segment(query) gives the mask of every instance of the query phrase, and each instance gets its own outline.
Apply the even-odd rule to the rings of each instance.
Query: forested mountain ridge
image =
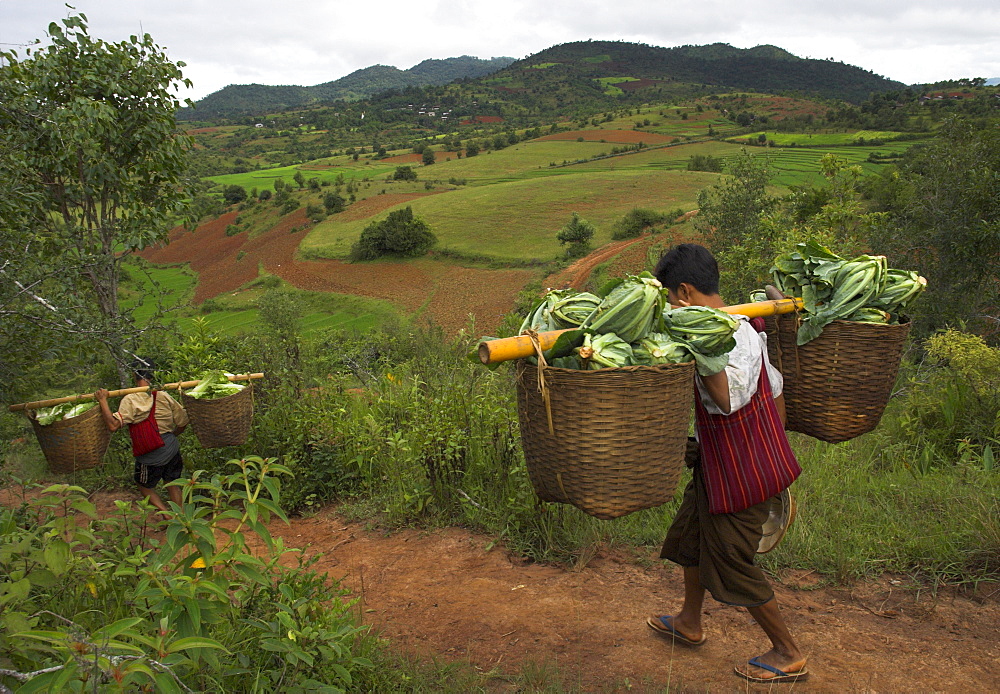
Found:
[[[182,108],[177,115],[179,120],[226,118],[264,114],[270,112],[302,107],[323,102],[363,99],[387,90],[447,84],[457,79],[481,77],[492,73],[512,63],[515,59],[507,57],[496,57],[489,59],[463,56],[443,59],[427,59],[406,70],[386,65],[375,65],[360,69],[342,78],[312,86],[229,85],[197,102],[195,108]]]
[[[640,84],[618,83],[622,89],[643,90],[674,89],[680,84],[703,87],[725,87],[775,93],[794,91],[858,103],[872,94],[906,88],[903,83],[885,78],[864,69],[839,62],[798,57],[778,47],[765,45],[742,50],[725,43],[667,48],[634,43],[605,41],[585,41],[557,45],[516,62],[496,75],[522,75],[529,70],[543,75],[548,70],[537,70],[539,66],[558,66],[568,76],[609,81],[616,77],[627,78]]]
[[[583,41],[556,45],[518,61],[511,58],[478,59],[469,56],[424,61],[404,72],[392,66],[376,65],[360,69],[340,79],[310,87],[251,85],[231,85],[199,101],[194,109],[180,109],[179,120],[206,120],[255,116],[341,100],[355,101],[406,88],[441,86],[462,78],[499,91],[505,100],[523,103],[528,109],[557,110],[575,105],[598,109],[639,101],[690,97],[719,90],[741,89],[771,93],[795,92],[858,103],[873,94],[902,89],[907,85],[841,62],[797,57],[785,50],[768,44],[742,50],[725,43],[667,48],[617,41]]]

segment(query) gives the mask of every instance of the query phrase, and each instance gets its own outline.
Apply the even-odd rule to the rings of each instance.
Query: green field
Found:
[[[763,131],[740,135],[728,139],[735,143],[745,142],[749,139],[756,141],[762,135],[779,146],[798,146],[802,147],[823,146],[842,146],[851,145],[863,141],[880,140],[887,143],[899,137],[902,133],[895,131],[876,131],[863,130],[850,132],[782,133],[784,132]]]
[[[344,157],[333,159],[319,160],[302,165],[293,165],[238,174],[229,174],[210,177],[206,179],[222,185],[239,185],[249,191],[255,188],[259,190],[273,188],[274,180],[281,177],[287,185],[295,186],[293,178],[299,170],[307,180],[316,177],[322,182],[334,183],[341,174],[346,181],[376,178],[383,178],[395,171],[395,166],[364,158],[355,163]]]
[[[133,287],[137,284],[147,295],[142,304],[137,306],[133,315],[139,325],[146,323],[155,313],[158,298],[164,309],[174,309],[167,313],[164,320],[179,334],[189,332],[195,317],[203,316],[212,330],[225,335],[234,335],[260,324],[259,312],[254,304],[264,291],[261,287],[241,292],[233,296],[220,297],[213,302],[219,309],[201,313],[189,304],[197,279],[196,275],[184,266],[150,266],[142,269],[130,264],[128,271],[131,280],[124,285],[121,292],[123,309],[133,308],[139,292]],[[397,310],[386,302],[368,298],[327,293],[299,291],[285,285],[286,290],[298,296],[302,304],[302,315],[299,325],[304,332],[330,328],[339,328],[363,331],[369,330],[384,322],[387,317],[399,315]]]
[[[635,206],[663,211],[692,207],[698,191],[716,180],[717,175],[698,172],[642,170],[596,170],[511,182],[501,185],[472,187],[408,202],[415,215],[429,221],[441,247],[461,252],[521,261],[552,260],[561,253],[555,234],[577,212],[597,227],[593,245],[598,246],[610,241],[611,225]],[[370,219],[343,223],[332,217],[313,228],[300,247],[308,257],[343,258]]]

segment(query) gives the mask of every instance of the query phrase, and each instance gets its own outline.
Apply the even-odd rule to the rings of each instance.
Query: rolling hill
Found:
[[[904,89],[906,85],[842,62],[801,58],[775,46],[763,45],[743,50],[724,43],[668,48],[617,41],[583,41],[557,45],[518,61],[508,58],[479,59],[467,56],[442,60],[426,60],[406,71],[384,65],[370,66],[333,81],[309,87],[291,86],[231,85],[199,101],[194,109],[181,109],[179,120],[215,120],[259,115],[342,100],[357,101],[407,89],[437,87],[463,78],[468,89],[494,101],[503,101],[537,113],[596,110],[622,105],[693,97],[719,91],[742,90],[772,93],[796,93],[857,103],[872,94]],[[420,94],[407,95],[407,99],[421,101]]]
[[[198,101],[195,108],[182,108],[177,115],[178,120],[206,120],[254,115],[341,100],[356,100],[392,89],[446,84],[457,79],[482,77],[509,65],[515,60],[507,57],[495,57],[488,60],[467,56],[442,59],[427,59],[407,70],[385,65],[375,65],[361,69],[339,79],[312,86],[230,85]]]

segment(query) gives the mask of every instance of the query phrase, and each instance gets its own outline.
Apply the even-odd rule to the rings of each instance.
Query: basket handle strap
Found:
[[[529,338],[534,349],[538,360],[537,377],[537,387],[545,406],[550,436],[554,436],[554,429],[553,420],[551,412],[550,395],[549,389],[545,380],[544,371],[547,365],[539,339],[538,332],[532,329],[529,329],[524,332]]]

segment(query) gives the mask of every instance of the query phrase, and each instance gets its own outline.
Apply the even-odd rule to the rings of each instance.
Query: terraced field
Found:
[[[495,321],[511,305],[518,291],[563,254],[555,235],[575,211],[596,226],[595,250],[611,242],[612,225],[636,206],[664,212],[695,209],[699,191],[718,181],[720,174],[686,170],[693,155],[707,155],[729,161],[745,149],[768,160],[776,193],[792,184],[821,182],[820,159],[830,153],[873,172],[880,166],[868,157],[898,154],[915,143],[891,140],[898,133],[874,131],[788,134],[763,131],[766,138],[784,146],[748,148],[747,138],[757,143],[759,132],[723,140],[707,137],[736,131],[735,124],[701,102],[678,107],[650,107],[597,119],[577,129],[563,130],[471,157],[437,149],[434,165],[423,165],[421,155],[405,149],[382,159],[338,155],[293,166],[214,177],[217,183],[241,185],[248,190],[270,188],[277,177],[291,185],[295,173],[330,184],[355,182],[355,200],[345,211],[313,225],[300,210],[284,217],[254,213],[257,225],[272,223],[275,232],[259,229],[229,237],[222,232],[235,217],[211,221],[195,234],[199,241],[148,255],[159,262],[183,263],[185,254],[198,279],[195,288],[170,290],[180,297],[185,291],[198,303],[246,288],[263,270],[302,290],[356,295],[389,302],[402,313],[426,312],[458,329],[481,294],[493,297],[489,306],[474,307]],[[406,205],[429,224],[439,241],[438,249],[455,253],[433,261],[403,261],[352,266],[342,263],[365,226]],[[803,100],[750,95],[722,96],[773,118],[814,113],[817,105]],[[309,325],[349,324],[362,326],[377,319],[361,307],[345,313],[330,308],[306,317]],[[234,306],[213,317],[223,330],[236,330],[257,320],[252,306]],[[466,307],[435,308],[428,298],[445,286],[457,287],[469,297]],[[418,175],[416,183],[391,180],[397,166],[411,166]],[[487,263],[540,269],[507,271],[504,277],[481,266]],[[317,204],[326,187],[299,202]],[[214,249],[208,254],[193,249],[200,243]],[[230,131],[220,129],[215,137],[226,138]],[[871,140],[887,142],[873,147]]]

